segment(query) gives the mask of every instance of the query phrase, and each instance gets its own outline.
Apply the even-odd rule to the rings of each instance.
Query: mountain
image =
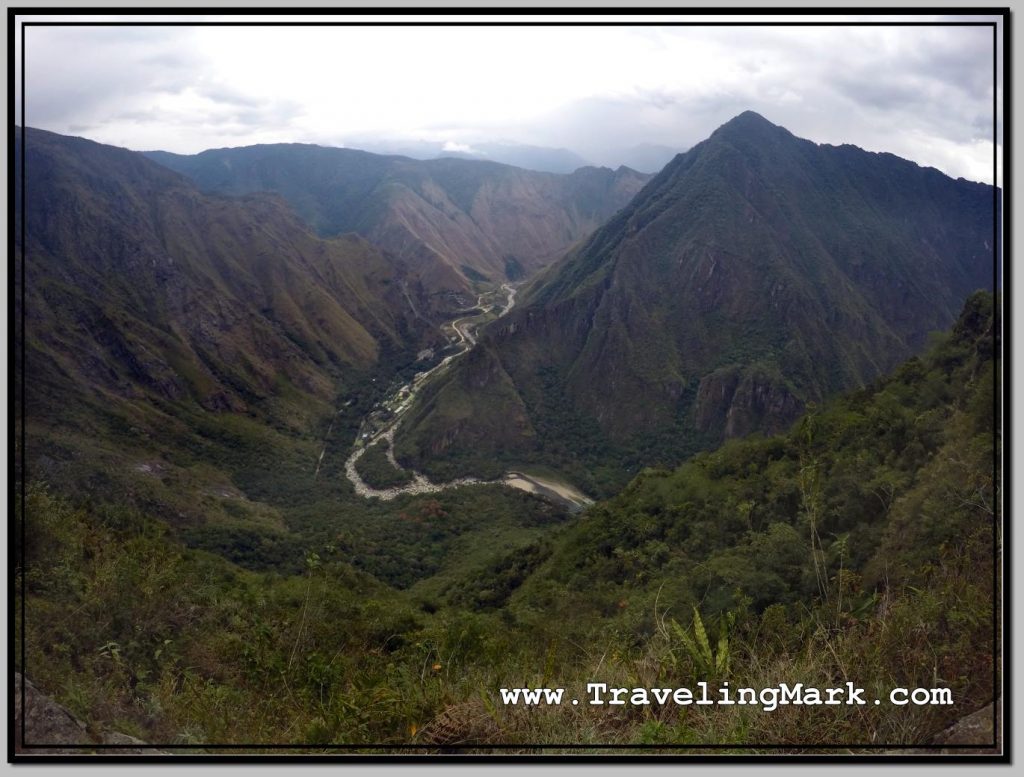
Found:
[[[815,145],[749,111],[733,119],[688,152],[678,156],[619,213],[540,277],[522,295],[522,304],[483,334],[479,347],[428,388],[398,435],[398,456],[440,476],[468,470],[488,475],[511,463],[534,462],[553,465],[591,485],[622,483],[623,473],[653,461],[670,461],[733,436],[784,430],[808,405],[840,390],[863,385],[923,347],[930,332],[949,327],[968,293],[993,286],[993,187],[952,178],[888,154],[869,153],[853,146]]]
[[[354,231],[409,265],[418,283],[415,290],[427,309],[441,311],[457,310],[473,300],[467,293],[478,283],[494,284],[507,280],[519,280],[543,268],[626,204],[649,178],[630,169],[582,168],[569,175],[533,172],[491,162],[459,159],[415,160],[354,150],[295,144],[281,144],[206,151],[191,157],[151,151],[148,157],[192,178],[203,191],[239,195],[268,190],[280,194],[323,237]]]
[[[243,451],[281,463],[287,445],[313,445],[319,422],[333,414],[338,394],[372,382],[372,376],[406,361],[435,334],[414,313],[401,289],[405,279],[396,263],[362,238],[351,234],[327,240],[316,237],[280,197],[268,195],[231,198],[202,194],[188,179],[134,152],[31,128],[15,132],[16,220],[26,213],[26,239],[18,233],[16,250],[25,263],[26,297],[16,302],[26,313],[25,420],[31,439],[26,461],[36,477],[49,471],[64,482],[75,468],[88,481],[105,469],[109,477],[137,476],[162,488],[158,474],[163,473],[168,498],[188,501],[197,481],[225,489],[230,480],[211,470]],[[26,188],[21,189],[21,149],[24,142]],[[170,476],[177,471],[189,484],[175,486]]]
[[[615,152],[615,158],[623,160],[620,162],[628,167],[644,172],[657,173],[681,151],[679,149],[657,144],[644,143]],[[609,157],[613,154],[609,152]]]
[[[525,144],[503,143],[488,143],[484,142],[471,144],[472,153],[461,153],[462,158],[483,158],[505,164],[530,170],[555,173],[569,174],[583,167],[592,166],[586,159],[571,150],[563,148],[550,148]],[[442,152],[441,156],[456,156],[450,149]]]
[[[29,227],[15,242],[17,324],[26,316],[27,359],[15,363],[18,420],[28,426],[26,449],[17,434],[12,536],[20,537],[14,607],[25,645],[13,668],[75,717],[82,752],[111,730],[126,748],[148,743],[329,749],[337,744],[376,742],[382,752],[512,749],[539,742],[641,747],[736,743],[764,750],[817,740],[825,751],[857,752],[865,741],[917,747],[997,694],[1001,500],[999,299],[971,293],[954,325],[889,376],[808,409],[784,435],[733,440],[671,468],[645,468],[620,493],[573,516],[533,496],[492,483],[365,501],[339,475],[355,431],[347,407],[358,421],[376,402],[360,390],[384,377],[405,382],[420,326],[402,286],[401,264],[354,236],[318,239],[276,195],[219,198],[132,152],[30,129],[15,132],[15,224]],[[795,262],[825,261],[825,254],[796,255],[808,232],[841,257],[835,232],[797,222],[798,186],[783,190],[768,160],[748,161],[699,177],[675,169],[640,202],[522,292],[527,304],[482,338],[431,391],[435,409],[461,413],[454,387],[502,434],[519,407],[550,451],[608,462],[602,416],[576,421],[556,368],[567,352],[586,368],[586,348],[554,339],[582,311],[587,337],[637,336],[647,322],[628,307],[602,312],[629,279],[649,306],[665,310],[650,336],[672,343],[675,306],[710,312],[690,285],[651,289],[689,255],[659,255],[660,212],[700,216],[662,239],[707,236],[702,197],[733,203],[727,183],[738,169],[757,210],[722,216],[744,257],[715,253],[717,270],[697,275],[699,290],[726,276],[711,298],[743,324],[742,309],[726,306],[763,251],[777,250],[764,229],[743,233],[742,223],[791,223]],[[555,705],[508,704],[508,686],[555,686],[583,699],[595,677],[615,688],[692,688],[696,677],[719,687],[770,689],[782,682],[829,688],[853,671],[868,700],[900,687],[948,692],[956,704],[823,706],[808,716],[796,705],[648,705],[645,713],[622,715],[613,704],[567,716]],[[969,217],[945,206],[973,207],[974,186],[928,176],[923,194],[913,165],[861,153],[842,202],[892,167],[876,224],[858,237],[894,232],[893,244],[914,247],[894,226],[939,229],[927,205],[948,220],[940,252],[887,255],[874,263],[939,294],[908,262],[935,259],[927,270],[948,280],[957,255],[970,267]],[[591,389],[615,394],[635,419],[657,410],[658,394],[620,395],[621,361]],[[792,320],[793,336],[808,336],[792,306],[810,304],[809,290],[765,287]],[[503,353],[530,336],[537,371],[532,385]],[[813,342],[849,344],[826,315]],[[784,220],[755,196],[771,179]],[[881,317],[861,296],[840,312]],[[726,138],[716,152],[734,160],[743,138]],[[959,741],[980,750],[989,742],[985,731]],[[648,462],[660,455],[654,441],[639,452]],[[761,126],[785,148],[799,142]],[[893,316],[892,338],[911,327]],[[830,305],[846,300],[814,286]],[[805,168],[800,185],[820,184]],[[673,175],[693,184],[676,193]]]
[[[592,164],[577,153],[565,148],[555,148],[516,143],[488,142],[475,142],[464,144],[434,141],[396,141],[392,142],[369,139],[356,139],[345,146],[378,154],[403,156],[423,160],[428,160],[446,157],[491,161],[535,171],[566,174]]]
[[[279,198],[256,196],[240,201],[201,194],[187,179],[130,151],[29,128],[26,151],[27,209],[26,258],[31,367],[86,378],[85,383],[118,393],[153,392],[169,398],[190,397],[211,408],[243,407],[247,397],[262,397],[283,379],[310,393],[331,397],[334,389],[327,376],[332,370],[365,369],[375,363],[383,349],[398,349],[409,334],[411,311],[396,289],[394,264],[363,239],[351,235],[332,240],[316,239]],[[25,135],[19,130],[14,141],[19,149]]]
[[[838,582],[841,567],[857,574],[866,591],[898,588],[930,576],[928,566],[949,547],[968,549],[987,570],[973,579],[990,589],[997,482],[993,480],[993,456],[998,457],[996,398],[998,387],[998,298],[976,291],[966,301],[953,327],[937,337],[933,347],[862,389],[841,394],[806,412],[785,435],[731,440],[716,451],[699,453],[672,470],[647,468],[622,491],[588,511],[587,518],[565,529],[541,578],[556,579],[568,588],[563,601],[573,601],[572,612],[557,613],[559,623],[582,614],[571,591],[592,591],[607,583],[605,606],[642,588],[652,598],[663,583],[669,599],[699,605],[705,613],[727,609],[740,597],[749,597],[754,608],[811,601],[820,591],[809,541],[810,534],[830,567],[825,580]],[[550,596],[550,589],[536,579],[527,583],[535,595]],[[978,635],[991,630],[992,620],[978,625]],[[593,600],[587,606],[599,612],[603,603]]]

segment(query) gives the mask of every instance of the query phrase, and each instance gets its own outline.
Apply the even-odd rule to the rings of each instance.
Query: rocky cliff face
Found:
[[[779,377],[757,369],[735,365],[717,370],[703,377],[700,381],[694,406],[694,424],[699,431],[729,438],[746,436],[755,430],[768,434],[780,433],[799,417],[804,408],[803,402],[795,396]]]

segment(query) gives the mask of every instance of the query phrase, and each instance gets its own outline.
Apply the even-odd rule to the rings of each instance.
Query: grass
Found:
[[[894,686],[932,686],[935,670],[954,691],[958,707],[780,708],[771,712],[749,707],[503,707],[498,687],[562,687],[583,700],[588,681],[623,687],[693,687],[703,674],[669,625],[671,602],[654,600],[647,631],[636,631],[628,608],[605,618],[578,620],[571,632],[519,593],[490,614],[445,604],[441,590],[452,580],[478,580],[487,554],[466,558],[461,551],[509,540],[508,557],[519,553],[510,541],[526,539],[509,530],[464,535],[451,549],[457,564],[448,573],[399,593],[350,568],[340,547],[306,554],[305,569],[285,577],[244,571],[212,555],[181,549],[159,525],[125,509],[82,510],[35,487],[30,490],[28,512],[34,528],[27,558],[27,671],[39,687],[97,726],[114,727],[153,742],[336,742],[423,743],[426,748],[457,742],[522,745],[525,753],[543,744],[632,745],[733,744],[759,747],[814,742],[841,747],[868,742],[919,745],[985,695],[987,669],[978,629],[951,629],[944,623],[970,614],[983,624],[991,594],[984,584],[987,546],[981,533],[964,547],[949,550],[924,587],[892,589],[878,607],[855,621],[825,606],[804,612],[777,607],[759,613],[738,609],[728,638],[730,686],[769,687],[784,682],[832,688],[850,678],[881,699]],[[717,619],[710,620],[707,633],[717,635]]]

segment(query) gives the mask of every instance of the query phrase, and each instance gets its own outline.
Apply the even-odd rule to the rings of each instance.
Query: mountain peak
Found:
[[[620,212],[560,261],[517,301],[516,309],[481,338],[484,347],[476,361],[461,361],[444,384],[423,399],[395,443],[420,469],[443,457],[448,462],[482,462],[472,473],[486,478],[494,460],[547,460],[550,467],[593,452],[594,471],[612,472],[629,446],[673,460],[691,447],[757,431],[772,433],[787,429],[806,403],[851,386],[864,385],[924,344],[931,329],[948,329],[967,294],[979,287],[992,288],[992,192],[934,178],[895,159],[819,146],[752,112],[743,112],[665,168]],[[570,427],[580,433],[570,443],[559,434]]]
[[[719,127],[714,134],[725,131],[728,132],[742,132],[746,133],[753,132],[776,131],[784,128],[774,124],[759,114],[750,110],[746,110]]]

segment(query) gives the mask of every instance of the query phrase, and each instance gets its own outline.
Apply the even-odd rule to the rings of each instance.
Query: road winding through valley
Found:
[[[418,393],[429,379],[449,369],[453,361],[461,357],[476,345],[475,328],[484,323],[499,305],[495,291],[480,294],[474,311],[442,326],[442,330],[452,329],[458,350],[443,359],[431,369],[418,373],[411,382],[392,392],[380,405],[387,412],[386,420],[381,420],[381,409],[376,409],[363,419],[353,449],[344,466],[346,476],[360,497],[391,500],[402,495],[434,493],[449,489],[475,485],[503,484],[551,499],[574,511],[579,510],[592,503],[590,499],[569,484],[552,479],[518,472],[509,472],[501,478],[490,480],[467,477],[435,484],[421,473],[401,467],[394,456],[394,436]],[[375,444],[383,445],[387,459],[397,472],[407,472],[412,479],[407,484],[383,489],[373,488],[363,480],[356,468],[357,461]],[[500,287],[506,297],[495,318],[505,316],[515,305],[516,288],[509,283]],[[326,447],[318,459],[315,476],[319,474]]]

